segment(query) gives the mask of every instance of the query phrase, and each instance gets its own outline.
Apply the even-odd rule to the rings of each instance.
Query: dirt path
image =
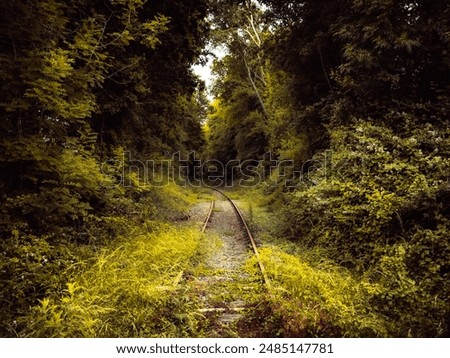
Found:
[[[204,324],[205,337],[235,337],[239,335],[235,328],[237,322],[246,308],[249,295],[253,294],[260,289],[260,283],[246,273],[243,266],[251,254],[248,244],[248,239],[244,236],[232,207],[221,195],[217,193],[215,205],[212,216],[205,233],[205,251],[209,252],[204,261],[195,274],[186,281],[189,291],[201,303],[199,313],[205,317]]]

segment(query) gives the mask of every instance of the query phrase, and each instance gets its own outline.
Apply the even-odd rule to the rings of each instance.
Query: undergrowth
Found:
[[[28,325],[22,336],[55,337],[138,337],[185,336],[194,333],[187,331],[193,327],[189,322],[190,316],[184,313],[191,311],[190,303],[174,294],[176,286],[181,274],[188,267],[190,258],[197,250],[200,235],[197,228],[174,228],[168,225],[162,225],[152,233],[140,233],[132,237],[121,238],[114,247],[105,248],[95,260],[89,264],[89,268],[80,275],[72,277],[63,295],[43,298],[26,318]]]
[[[261,258],[274,287],[273,296],[254,296],[255,309],[249,312],[246,318],[250,336],[284,337],[424,337],[445,335],[445,313],[447,309],[444,303],[442,293],[446,288],[445,284],[438,289],[434,279],[439,271],[439,260],[431,261],[424,255],[414,259],[414,272],[411,269],[412,258],[409,253],[413,242],[403,241],[389,247],[379,246],[375,248],[384,254],[379,261],[375,261],[364,270],[352,268],[332,258],[337,249],[319,245],[309,246],[304,244],[301,239],[288,241],[279,231],[280,226],[288,222],[287,211],[283,211],[284,218],[279,213],[271,211],[270,198],[255,190],[234,194],[244,203],[240,206],[246,210],[245,215],[250,219],[254,234],[259,242]],[[440,233],[443,239],[443,233],[427,231],[428,246],[422,248],[431,252],[446,241],[433,238],[433,233]],[[247,266],[256,274],[258,270],[254,257]],[[413,272],[416,277],[426,276],[430,283],[426,286],[423,280],[414,279]],[[429,274],[427,268],[433,264],[436,270]],[[295,213],[291,212],[291,222],[295,220]],[[441,256],[446,256],[443,249]],[[424,262],[428,265],[424,270]],[[251,332],[259,324],[258,329]]]
[[[372,310],[370,304],[371,293],[378,290],[378,286],[367,281],[355,278],[346,270],[329,263],[322,262],[320,267],[314,267],[300,257],[289,254],[274,247],[265,247],[260,250],[260,258],[266,269],[274,288],[271,296],[267,296],[265,303],[270,306],[270,315],[266,324],[272,329],[272,335],[283,337],[383,337],[388,335],[385,319]],[[254,257],[249,260],[249,268],[258,269]]]
[[[0,297],[3,306],[0,315],[0,337],[97,337],[176,336],[186,334],[180,327],[189,327],[194,325],[178,323],[189,319],[183,314],[189,310],[179,308],[190,303],[181,296],[173,295],[173,283],[178,274],[187,267],[190,258],[197,249],[199,237],[198,228],[192,230],[187,223],[190,208],[204,193],[200,190],[182,188],[171,182],[159,188],[143,183],[132,170],[126,175],[126,186],[114,179],[116,174],[120,177],[123,168],[111,167],[107,175],[89,167],[75,173],[78,158],[74,157],[73,186],[79,188],[97,185],[101,188],[92,200],[100,209],[88,206],[78,210],[69,224],[63,220],[65,212],[53,211],[57,224],[48,220],[49,230],[39,231],[29,226],[17,223],[10,232],[3,233],[6,239],[0,241],[2,256],[0,263],[1,280]],[[33,214],[37,222],[45,222],[46,216],[37,210],[28,214],[28,221]],[[66,198],[58,201],[60,205],[67,206]],[[97,180],[92,184],[87,180],[93,177]]]

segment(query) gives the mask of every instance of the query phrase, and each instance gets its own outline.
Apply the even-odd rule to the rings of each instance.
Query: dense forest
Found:
[[[214,65],[218,75],[208,121],[208,155],[226,162],[237,158],[243,161],[258,160],[261,176],[271,180],[261,187],[266,197],[266,204],[279,219],[276,229],[277,234],[297,244],[304,255],[313,252],[316,261],[325,260],[335,268],[348,270],[348,275],[360,281],[360,291],[350,298],[329,288],[317,287],[321,295],[314,302],[333,318],[313,327],[314,334],[333,334],[334,327],[325,327],[333,320],[351,335],[435,336],[449,335],[450,259],[450,133],[449,129],[450,61],[450,5],[444,1],[268,1],[237,3],[225,11],[218,7],[219,18],[213,39],[226,42],[228,53]],[[306,291],[299,293],[298,307],[287,306],[279,310],[287,322],[298,311],[310,319],[313,315],[302,304],[310,300],[311,290],[298,283]],[[267,178],[264,174],[268,151],[279,161],[289,161]],[[299,281],[312,274],[299,262],[289,266]],[[357,295],[365,296],[363,305]],[[351,318],[352,314],[361,315],[359,319]]]
[[[137,227],[151,226],[161,213],[176,214],[175,203],[165,200],[165,192],[140,185],[137,173],[123,169],[135,158],[163,159],[167,154],[197,149],[202,145],[200,116],[203,111],[199,84],[191,69],[202,53],[209,28],[205,20],[207,9],[205,1],[85,0],[64,1],[56,0],[2,2],[0,6],[1,89],[0,172],[0,200],[1,270],[2,334],[13,335],[29,325],[29,319],[21,320],[42,298],[64,291],[71,272],[80,270],[80,263],[104,246]]]
[[[250,0],[19,0],[0,3],[0,266],[1,336],[38,337],[199,336],[194,315],[184,314],[191,302],[157,290],[198,254],[198,232],[178,225],[186,218],[196,195],[170,180],[163,186],[153,184],[136,160],[161,162],[196,152],[200,158],[221,163],[243,162],[240,174],[232,168],[225,177],[236,176],[235,185],[257,197],[260,207],[250,214],[261,235],[261,255],[276,291],[269,301],[261,297],[254,319],[265,315],[265,336],[438,337],[450,336],[450,51],[450,5],[447,1],[337,0],[304,1]],[[214,82],[209,91],[193,71],[194,64],[204,64],[213,57]]]

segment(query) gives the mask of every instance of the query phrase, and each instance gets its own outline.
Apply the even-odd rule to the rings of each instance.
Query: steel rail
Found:
[[[203,225],[201,231],[203,233],[205,232],[206,228],[211,217],[212,213],[213,210],[215,205],[215,201],[213,200],[212,200],[210,206],[209,211],[206,218],[203,223]]]
[[[212,214],[214,206],[215,206],[215,202],[213,199],[210,204],[210,205],[207,216],[206,217],[202,224],[201,233],[204,233],[206,229]],[[171,287],[174,289],[177,287],[182,278],[184,274],[184,270],[182,271],[180,271],[174,280]],[[164,288],[166,287],[161,287]]]
[[[255,240],[245,219],[242,213],[239,208],[230,197],[221,191],[215,188],[209,188],[216,191],[226,198],[231,205],[235,212],[240,222],[244,228],[247,236],[250,242],[263,278],[265,284],[270,294],[272,290],[272,286],[266,270],[261,260],[256,244]]]

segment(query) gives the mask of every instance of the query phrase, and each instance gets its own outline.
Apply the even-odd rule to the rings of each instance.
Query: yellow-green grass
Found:
[[[26,336],[55,337],[149,337],[182,336],[184,331],[189,330],[189,318],[176,313],[188,311],[181,306],[189,303],[182,300],[174,294],[176,284],[198,247],[201,234],[197,228],[175,228],[168,225],[162,225],[157,231],[120,239],[121,243],[112,248],[105,248],[88,269],[68,283],[64,297],[44,298],[32,311]]]

